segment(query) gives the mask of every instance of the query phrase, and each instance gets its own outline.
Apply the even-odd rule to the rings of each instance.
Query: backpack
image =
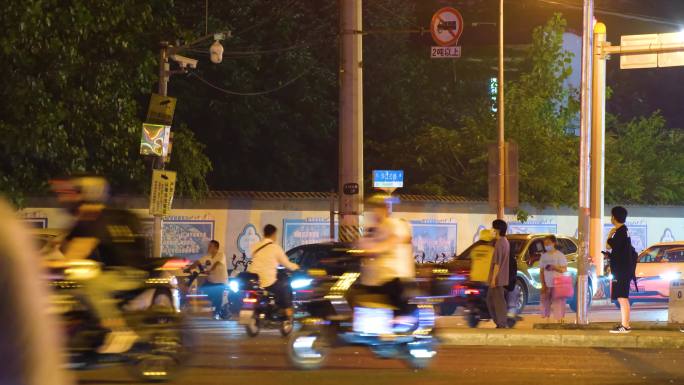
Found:
[[[636,267],[638,262],[639,256],[639,254],[635,249],[631,243],[631,238],[628,239],[630,240],[629,253],[631,266],[630,267],[631,276],[634,283],[635,290],[638,292],[638,289],[636,273]]]
[[[517,277],[517,261],[516,257],[512,251],[509,257],[509,283],[507,287],[506,285],[506,290],[509,291],[513,291],[515,288]]]

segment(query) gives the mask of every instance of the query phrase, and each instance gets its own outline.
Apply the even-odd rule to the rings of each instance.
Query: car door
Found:
[[[684,245],[679,245],[675,246],[654,246],[649,248],[640,255],[636,270],[636,275],[638,279],[640,289],[647,293],[651,293],[666,297],[669,296],[669,286],[671,281],[684,275]]]
[[[540,288],[541,286],[539,264],[542,255],[544,251],[543,239],[539,238],[531,240],[526,253],[524,259],[526,266],[527,273],[530,279],[530,281],[535,288]]]

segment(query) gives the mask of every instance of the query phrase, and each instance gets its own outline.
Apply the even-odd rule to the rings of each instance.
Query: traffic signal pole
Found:
[[[589,250],[590,206],[589,192],[590,178],[590,156],[592,104],[592,72],[593,50],[593,0],[584,0],[583,9],[583,31],[580,100],[581,98],[580,131],[579,184],[578,227],[579,254],[578,258],[577,301],[576,324],[588,324],[588,319],[588,276],[590,259]]]
[[[340,30],[339,34],[340,54],[339,80],[340,84],[339,105],[339,176],[338,184],[339,210],[339,237],[341,241],[353,241],[360,236],[363,207],[364,188],[363,183],[363,98],[362,55],[362,0],[339,0],[340,10]],[[358,194],[344,194],[344,184],[358,184]]]
[[[601,252],[604,248],[603,241],[604,195],[604,178],[605,130],[605,97],[606,75],[606,56],[603,50],[606,40],[606,26],[602,23],[597,23],[594,28],[592,83],[592,96],[591,162],[590,211],[590,254],[599,272],[603,272],[603,256]]]

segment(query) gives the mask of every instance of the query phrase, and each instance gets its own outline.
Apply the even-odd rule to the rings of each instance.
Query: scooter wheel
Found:
[[[476,328],[481,320],[479,314],[471,312],[465,315],[465,316],[467,324],[470,328]]]
[[[256,337],[259,333],[261,328],[260,323],[260,322],[257,318],[253,317],[249,319],[249,320],[245,325],[245,330],[248,336],[252,337]]]
[[[286,337],[291,334],[294,328],[294,320],[291,318],[287,318],[280,323],[280,329],[279,327],[280,334],[284,337]]]
[[[289,360],[296,368],[306,370],[313,370],[321,368],[328,356],[330,349],[330,344],[320,330],[301,330],[291,334],[289,339],[287,351]]]
[[[420,370],[428,368],[431,363],[433,358],[436,353],[432,344],[428,343],[417,343],[409,343],[405,345],[406,351],[406,362],[411,368]]]

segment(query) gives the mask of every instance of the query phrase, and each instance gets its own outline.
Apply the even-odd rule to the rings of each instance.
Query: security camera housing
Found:
[[[195,69],[197,66],[198,60],[174,54],[175,55],[170,55],[170,58],[178,63],[180,67],[184,69],[187,68]]]

